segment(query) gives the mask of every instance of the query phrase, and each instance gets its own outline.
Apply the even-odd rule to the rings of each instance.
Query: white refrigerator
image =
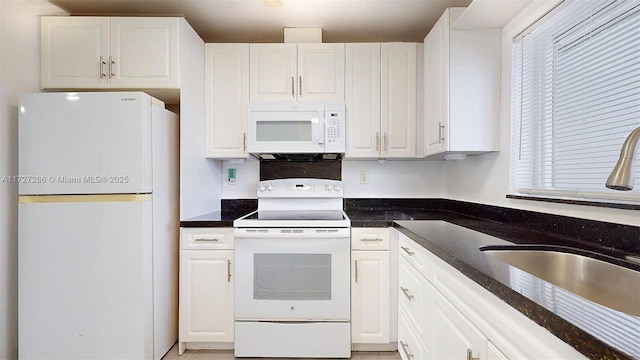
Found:
[[[19,359],[160,359],[177,340],[178,322],[179,177],[178,168],[178,117],[165,109],[163,103],[142,92],[103,92],[99,93],[38,93],[21,95],[19,101],[19,161],[18,316]]]

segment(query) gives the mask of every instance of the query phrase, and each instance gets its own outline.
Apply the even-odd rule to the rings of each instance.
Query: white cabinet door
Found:
[[[205,44],[205,156],[209,158],[244,158],[248,156],[246,152],[246,139],[249,93],[249,44]]]
[[[381,147],[381,158],[412,158],[416,156],[416,56],[417,43],[382,43],[381,48],[381,128],[382,132]]]
[[[108,70],[109,42],[109,17],[51,17],[43,16],[41,20],[41,88],[103,88],[109,86]]]
[[[507,356],[502,353],[493,343],[489,342],[488,341],[487,352],[487,360],[509,360]],[[526,358],[524,355],[522,358]]]
[[[424,40],[424,75],[425,79],[424,83],[425,109],[424,113],[425,119],[425,152],[429,154],[443,152],[447,147],[444,131],[449,128],[448,123],[449,118],[448,109],[449,100],[448,93],[449,55],[449,18],[447,10],[443,16],[438,20]]]
[[[111,42],[110,67],[111,88],[177,88],[179,83],[178,73],[179,59],[179,36],[180,18],[146,17],[112,17],[110,25]]]
[[[298,99],[306,101],[344,101],[345,87],[345,44],[337,43],[318,43],[308,44],[298,44],[298,63],[297,67],[298,75]]]
[[[378,158],[380,154],[380,70],[380,43],[348,43],[346,47],[346,68],[345,101],[348,122],[346,122],[347,132],[346,152],[345,156],[351,158]]]
[[[189,342],[234,342],[234,282],[232,273],[234,254],[234,250],[182,250],[180,264],[180,314],[179,339],[180,343]]]
[[[389,251],[352,251],[352,276],[351,289],[352,293],[351,304],[352,343],[385,344],[390,342],[390,305],[389,286],[390,278]]]
[[[250,44],[250,101],[263,100],[276,100],[291,101],[297,99],[297,44]]]
[[[430,354],[432,359],[445,360],[467,359],[474,358],[487,359],[487,340],[485,336],[451,304],[441,293],[429,284],[430,299],[431,305],[430,328],[428,334],[429,339],[428,343]],[[467,355],[471,350],[471,358]]]

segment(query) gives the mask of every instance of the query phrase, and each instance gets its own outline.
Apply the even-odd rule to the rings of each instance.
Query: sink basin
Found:
[[[480,250],[497,259],[598,304],[635,316],[640,316],[640,271],[618,265],[582,254],[572,252],[562,247],[528,246],[483,246]]]

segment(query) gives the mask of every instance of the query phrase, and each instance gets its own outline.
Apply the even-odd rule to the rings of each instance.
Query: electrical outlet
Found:
[[[360,184],[368,184],[369,182],[369,175],[368,170],[360,170]]]
[[[236,183],[236,168],[228,168],[227,171],[227,183],[231,185],[235,185]]]

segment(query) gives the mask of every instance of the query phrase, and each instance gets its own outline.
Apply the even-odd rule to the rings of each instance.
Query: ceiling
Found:
[[[205,42],[241,42],[245,43],[266,42],[283,42],[283,27],[319,27],[323,29],[323,42],[385,42],[398,41],[421,42],[445,9],[456,6],[467,7],[472,0],[282,0],[283,5],[275,7],[266,6],[263,0],[48,0],[73,15],[105,15],[126,16],[130,15],[163,16],[184,16]]]

